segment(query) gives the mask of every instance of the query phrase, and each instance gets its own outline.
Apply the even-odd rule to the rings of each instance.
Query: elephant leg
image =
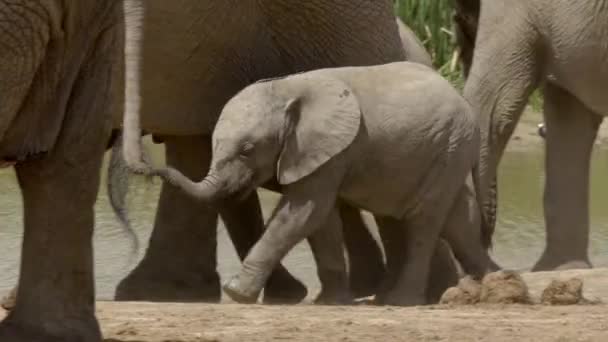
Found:
[[[268,278],[272,271],[292,248],[302,240],[309,237],[324,226],[329,215],[335,210],[337,191],[337,185],[343,174],[327,167],[326,172],[319,172],[313,177],[305,177],[297,182],[290,184],[284,188],[284,194],[268,222],[267,227],[262,237],[258,240],[245,259],[238,274],[232,277],[223,287],[226,294],[239,303],[255,303]]]
[[[95,317],[95,300],[92,241],[94,222],[94,205],[97,195],[103,150],[100,143],[97,155],[84,162],[74,163],[70,160],[49,161],[26,163],[17,167],[17,173],[23,196],[24,231],[21,266],[15,306],[0,326],[0,341],[101,341],[101,333]]]
[[[375,218],[378,228],[379,233],[384,249],[386,257],[386,271],[383,276],[376,294],[375,302],[381,304],[385,302],[387,293],[395,286],[396,281],[405,259],[405,253],[403,241],[405,240],[405,230],[402,229],[394,224],[394,220],[376,215]]]
[[[375,300],[379,304],[383,304],[387,303],[387,297],[389,293],[396,285],[400,273],[404,265],[406,256],[404,241],[406,238],[406,231],[392,220],[380,217],[377,217],[378,226],[385,250],[387,263],[387,271]],[[447,288],[456,285],[460,277],[460,273],[452,255],[450,247],[445,240],[440,239],[433,254],[426,293],[426,304],[437,303]]]
[[[0,306],[4,309],[8,311],[12,310],[14,308],[16,301],[16,295],[18,286],[14,286],[8,294],[3,297],[0,303]]]
[[[71,95],[69,108],[63,121],[61,133],[54,147],[44,158],[17,164],[15,168],[23,199],[24,229],[16,303],[13,309],[0,325],[0,341],[6,342],[39,341],[101,341],[101,333],[95,315],[95,297],[93,259],[94,206],[96,201],[100,182],[100,172],[105,145],[110,132],[110,115],[104,115],[103,109],[108,105],[108,89],[100,89],[99,85],[109,85],[106,79],[95,76],[108,75],[107,66],[100,64],[89,64],[83,73],[86,77],[79,78]],[[101,100],[91,102],[92,98]]]
[[[216,270],[217,226],[217,211],[195,200],[179,189],[163,182],[154,226],[144,258],[130,274],[120,282],[116,290],[115,299],[123,301],[153,301],[218,302],[221,298],[219,276]],[[166,159],[167,164],[179,170],[192,179],[200,180],[208,171],[211,154],[211,143],[208,137],[192,136],[190,137],[165,137]]]
[[[434,304],[438,303],[442,295],[449,287],[456,286],[461,275],[455,261],[449,244],[443,239],[439,239],[432,258],[427,290],[426,293],[426,304]]]
[[[443,230],[442,235],[448,242],[456,258],[460,263],[465,273],[472,276],[476,279],[481,279],[489,270],[494,270],[497,266],[491,259],[487,250],[483,246],[481,234],[481,222],[479,208],[474,194],[467,184],[461,190],[454,205],[451,210]]]
[[[532,269],[538,271],[560,269],[585,268],[592,267],[588,256],[589,234],[589,183],[590,161],[593,144],[602,118],[588,109],[571,94],[549,83],[544,88],[544,111],[546,126],[546,179],[544,197],[544,206],[546,226],[546,247],[540,259]]]
[[[447,216],[446,203],[450,203],[449,198],[444,202],[442,197],[443,203],[419,209],[418,213],[409,219],[398,219],[385,217],[377,219],[379,225],[395,239],[391,243],[396,249],[399,245],[402,250],[399,254],[401,260],[391,261],[389,252],[387,252],[387,267],[390,273],[394,273],[394,280],[392,286],[384,288],[385,292],[379,297],[378,304],[403,306],[422,305],[427,304],[427,293],[433,258],[437,251],[437,245],[444,222]],[[393,232],[400,229],[401,233]],[[387,239],[383,237],[383,244]],[[401,266],[397,273],[397,269],[400,264]],[[395,272],[391,271],[395,267]]]
[[[343,230],[338,210],[336,208],[329,216],[323,226],[307,238],[317,265],[317,271],[321,285],[321,291],[314,303],[329,305],[336,305],[351,304],[353,300],[349,287],[344,251]]]
[[[344,227],[344,240],[348,258],[350,289],[355,298],[367,297],[376,293],[379,288],[385,273],[385,268],[381,249],[364,222],[359,209],[344,203],[339,203],[340,216]]]
[[[222,204],[220,210],[220,214],[237,252],[241,260],[244,260],[252,247],[264,233],[264,221],[257,192],[253,192],[252,194],[242,201],[232,201]],[[283,265],[279,264],[270,276],[264,289],[264,294],[263,301],[267,304],[294,304],[299,302],[307,296],[307,291],[306,287],[288,272]]]

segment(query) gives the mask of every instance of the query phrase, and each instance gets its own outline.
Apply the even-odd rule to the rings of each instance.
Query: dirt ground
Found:
[[[608,305],[602,303],[608,302],[608,269],[601,269],[522,274],[532,298],[538,300],[543,289],[554,279],[564,280],[576,277],[584,282],[583,293],[586,298],[597,303],[571,306],[521,305],[431,306],[405,308],[361,306],[340,307],[316,306],[309,304],[290,306],[238,305],[231,303],[215,304],[133,303],[99,302],[97,312],[105,338],[105,342],[252,342],[275,341],[315,342],[336,341],[448,341],[452,342],[487,341],[497,342],[506,341],[565,342],[608,341]]]
[[[366,306],[352,307],[319,307],[310,305],[284,306],[241,305],[227,304],[212,305],[180,304],[163,305],[155,304],[128,304],[100,303],[98,311],[107,342],[144,342],[281,341],[387,341],[494,341],[558,341],[562,342],[579,341],[608,341],[608,306],[602,305],[562,307],[534,306],[483,306],[461,307],[379,308]]]

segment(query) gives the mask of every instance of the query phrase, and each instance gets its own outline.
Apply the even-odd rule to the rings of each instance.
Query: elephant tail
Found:
[[[143,156],[142,150],[141,131],[141,91],[140,87],[141,81],[141,46],[143,42],[143,23],[144,9],[142,0],[124,0],[125,36],[125,97],[123,123],[122,152],[126,167],[133,172],[139,174],[151,174],[151,166],[147,164]]]
[[[481,242],[484,248],[488,249],[492,247],[492,238],[495,230],[496,218],[496,201],[492,200],[489,204],[484,200],[485,196],[483,196],[480,182],[479,162],[477,162],[473,168],[472,173],[473,186],[474,185],[476,196],[476,200],[480,216],[481,227],[480,228]],[[495,190],[495,183],[492,189]],[[490,198],[494,199],[496,197],[492,196]]]
[[[129,186],[129,178],[130,172],[122,156],[123,138],[121,133],[118,133],[114,139],[112,147],[110,159],[108,167],[107,182],[107,192],[110,204],[124,232],[128,235],[131,246],[130,260],[129,265],[137,255],[140,245],[138,237],[132,227],[128,216],[128,212],[126,204],[126,200]]]

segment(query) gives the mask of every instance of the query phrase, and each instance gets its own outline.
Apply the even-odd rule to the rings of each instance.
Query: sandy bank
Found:
[[[286,306],[276,306],[223,304],[215,305],[190,304],[130,303],[99,302],[98,314],[107,342],[153,342],[268,341],[439,341],[461,342],[467,341],[536,341],[608,341],[608,305],[602,304],[553,307],[537,305],[464,306],[454,307],[438,306],[405,308],[358,306],[354,307],[324,307],[308,305]],[[563,279],[575,276],[584,280],[584,294],[590,299],[600,299],[608,303],[608,269],[525,274],[524,278],[528,284],[533,297],[538,297],[546,285],[553,279]]]

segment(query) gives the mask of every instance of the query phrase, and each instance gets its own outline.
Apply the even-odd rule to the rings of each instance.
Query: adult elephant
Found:
[[[186,0],[176,1],[151,0],[143,2],[144,8],[141,44],[130,47],[141,62],[141,70],[133,84],[141,84],[141,89],[128,88],[129,98],[142,100],[140,109],[142,113],[141,128],[166,144],[166,162],[193,179],[202,179],[208,169],[210,157],[210,134],[225,102],[238,91],[256,80],[325,67],[380,64],[404,59],[405,53],[400,43],[391,1],[316,0],[298,3],[284,0],[266,1],[208,1]],[[264,230],[258,196],[255,192],[242,201],[226,201],[217,211],[194,201],[178,190],[163,183],[155,224],[145,256],[138,266],[120,283],[116,291],[116,300],[191,301],[216,301],[220,299],[220,286],[216,266],[216,229],[218,210],[240,257],[244,257]],[[375,242],[369,237],[358,210],[343,205],[341,212],[345,224],[355,236],[346,236],[346,241],[357,241],[351,260],[352,287],[357,295],[367,295],[376,285],[382,265],[381,254]],[[269,280],[264,297],[274,302],[297,302],[307,294],[304,287],[280,266]],[[359,270],[357,265],[373,265],[370,269]]]
[[[18,296],[15,308],[0,325],[0,340],[4,342],[47,341],[100,341],[101,335],[95,316],[92,240],[94,221],[94,205],[97,196],[102,158],[110,134],[113,112],[119,112],[123,97],[122,84],[124,37],[124,15],[122,1],[81,0],[77,1],[47,1],[1,0],[0,5],[0,142],[0,166],[14,166],[23,198],[24,229]]]
[[[518,1],[496,0],[457,0],[456,20],[461,47],[472,59],[465,63],[471,65],[464,91],[465,96],[479,113],[483,140],[481,152],[481,180],[483,188],[488,190],[496,177],[498,164],[531,93],[540,86],[544,96],[544,116],[546,123],[546,153],[545,160],[546,176],[544,198],[546,230],[546,247],[539,261],[534,265],[533,271],[592,267],[588,256],[589,234],[589,176],[590,158],[594,141],[603,116],[608,115],[608,103],[603,86],[608,83],[608,46],[605,42],[608,29],[608,0],[598,0],[578,2],[540,0]],[[486,191],[486,199],[492,199],[491,192]]]

